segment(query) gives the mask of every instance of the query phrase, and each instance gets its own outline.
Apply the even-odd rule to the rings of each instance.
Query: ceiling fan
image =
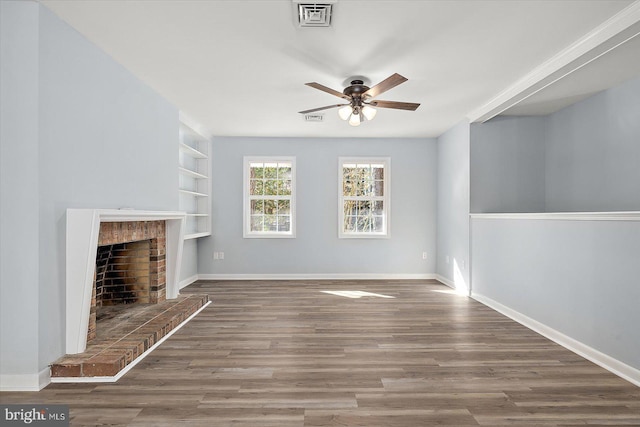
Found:
[[[306,83],[306,85],[349,101],[347,104],[338,104],[301,111],[298,113],[305,114],[332,108],[343,107],[338,110],[339,117],[344,120],[348,120],[350,125],[355,126],[359,126],[364,119],[371,120],[374,118],[377,112],[374,107],[397,109],[414,111],[421,105],[417,103],[412,103],[392,101],[374,100],[375,97],[408,80],[408,79],[396,73],[371,88],[364,84],[363,80],[355,79],[351,81],[351,85],[347,87],[341,92],[337,91],[315,82],[310,83]]]

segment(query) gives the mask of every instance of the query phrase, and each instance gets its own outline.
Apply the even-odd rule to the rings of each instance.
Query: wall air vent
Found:
[[[307,122],[323,122],[324,118],[324,115],[322,114],[308,114],[304,115],[304,120]]]
[[[332,4],[328,2],[326,3],[297,3],[298,13],[298,25],[301,27],[327,27],[331,26],[332,10]]]

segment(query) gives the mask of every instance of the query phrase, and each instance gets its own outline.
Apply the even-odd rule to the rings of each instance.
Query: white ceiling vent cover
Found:
[[[300,27],[328,27],[331,25],[332,9],[332,4],[322,3],[298,3],[298,22]]]
[[[310,122],[323,122],[324,120],[324,116],[323,114],[319,114],[315,113],[317,114],[308,114],[304,115],[304,117],[305,121]]]

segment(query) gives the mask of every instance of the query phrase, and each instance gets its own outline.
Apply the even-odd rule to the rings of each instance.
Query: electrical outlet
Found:
[[[466,261],[464,260],[462,260],[461,263],[462,270],[465,270],[466,266]]]
[[[446,264],[449,264],[450,263],[450,259],[448,255],[445,257]]]
[[[219,252],[219,258],[220,260],[224,260],[224,252]]]
[[[427,252],[423,252],[422,255],[422,259],[425,260],[427,259]]]
[[[214,260],[218,260],[219,258],[219,254],[218,252],[214,252],[213,254],[213,258]]]

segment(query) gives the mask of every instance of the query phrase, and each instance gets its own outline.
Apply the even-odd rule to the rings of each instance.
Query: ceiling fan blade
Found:
[[[334,108],[344,106],[350,105],[348,104],[336,104],[334,105],[326,106],[302,111],[298,112],[301,114],[305,114],[318,111]]]
[[[391,101],[373,100],[369,104],[376,107],[396,109],[415,111],[420,105],[419,103],[413,103],[401,102]]]
[[[408,80],[408,79],[396,73],[395,73],[381,82],[371,88],[362,95],[367,96],[374,98],[380,94],[387,91],[400,84]]]
[[[316,89],[320,90],[338,97],[343,98],[348,100],[352,99],[350,97],[342,93],[315,82],[310,82],[312,83],[306,83],[305,85],[309,86]]]

